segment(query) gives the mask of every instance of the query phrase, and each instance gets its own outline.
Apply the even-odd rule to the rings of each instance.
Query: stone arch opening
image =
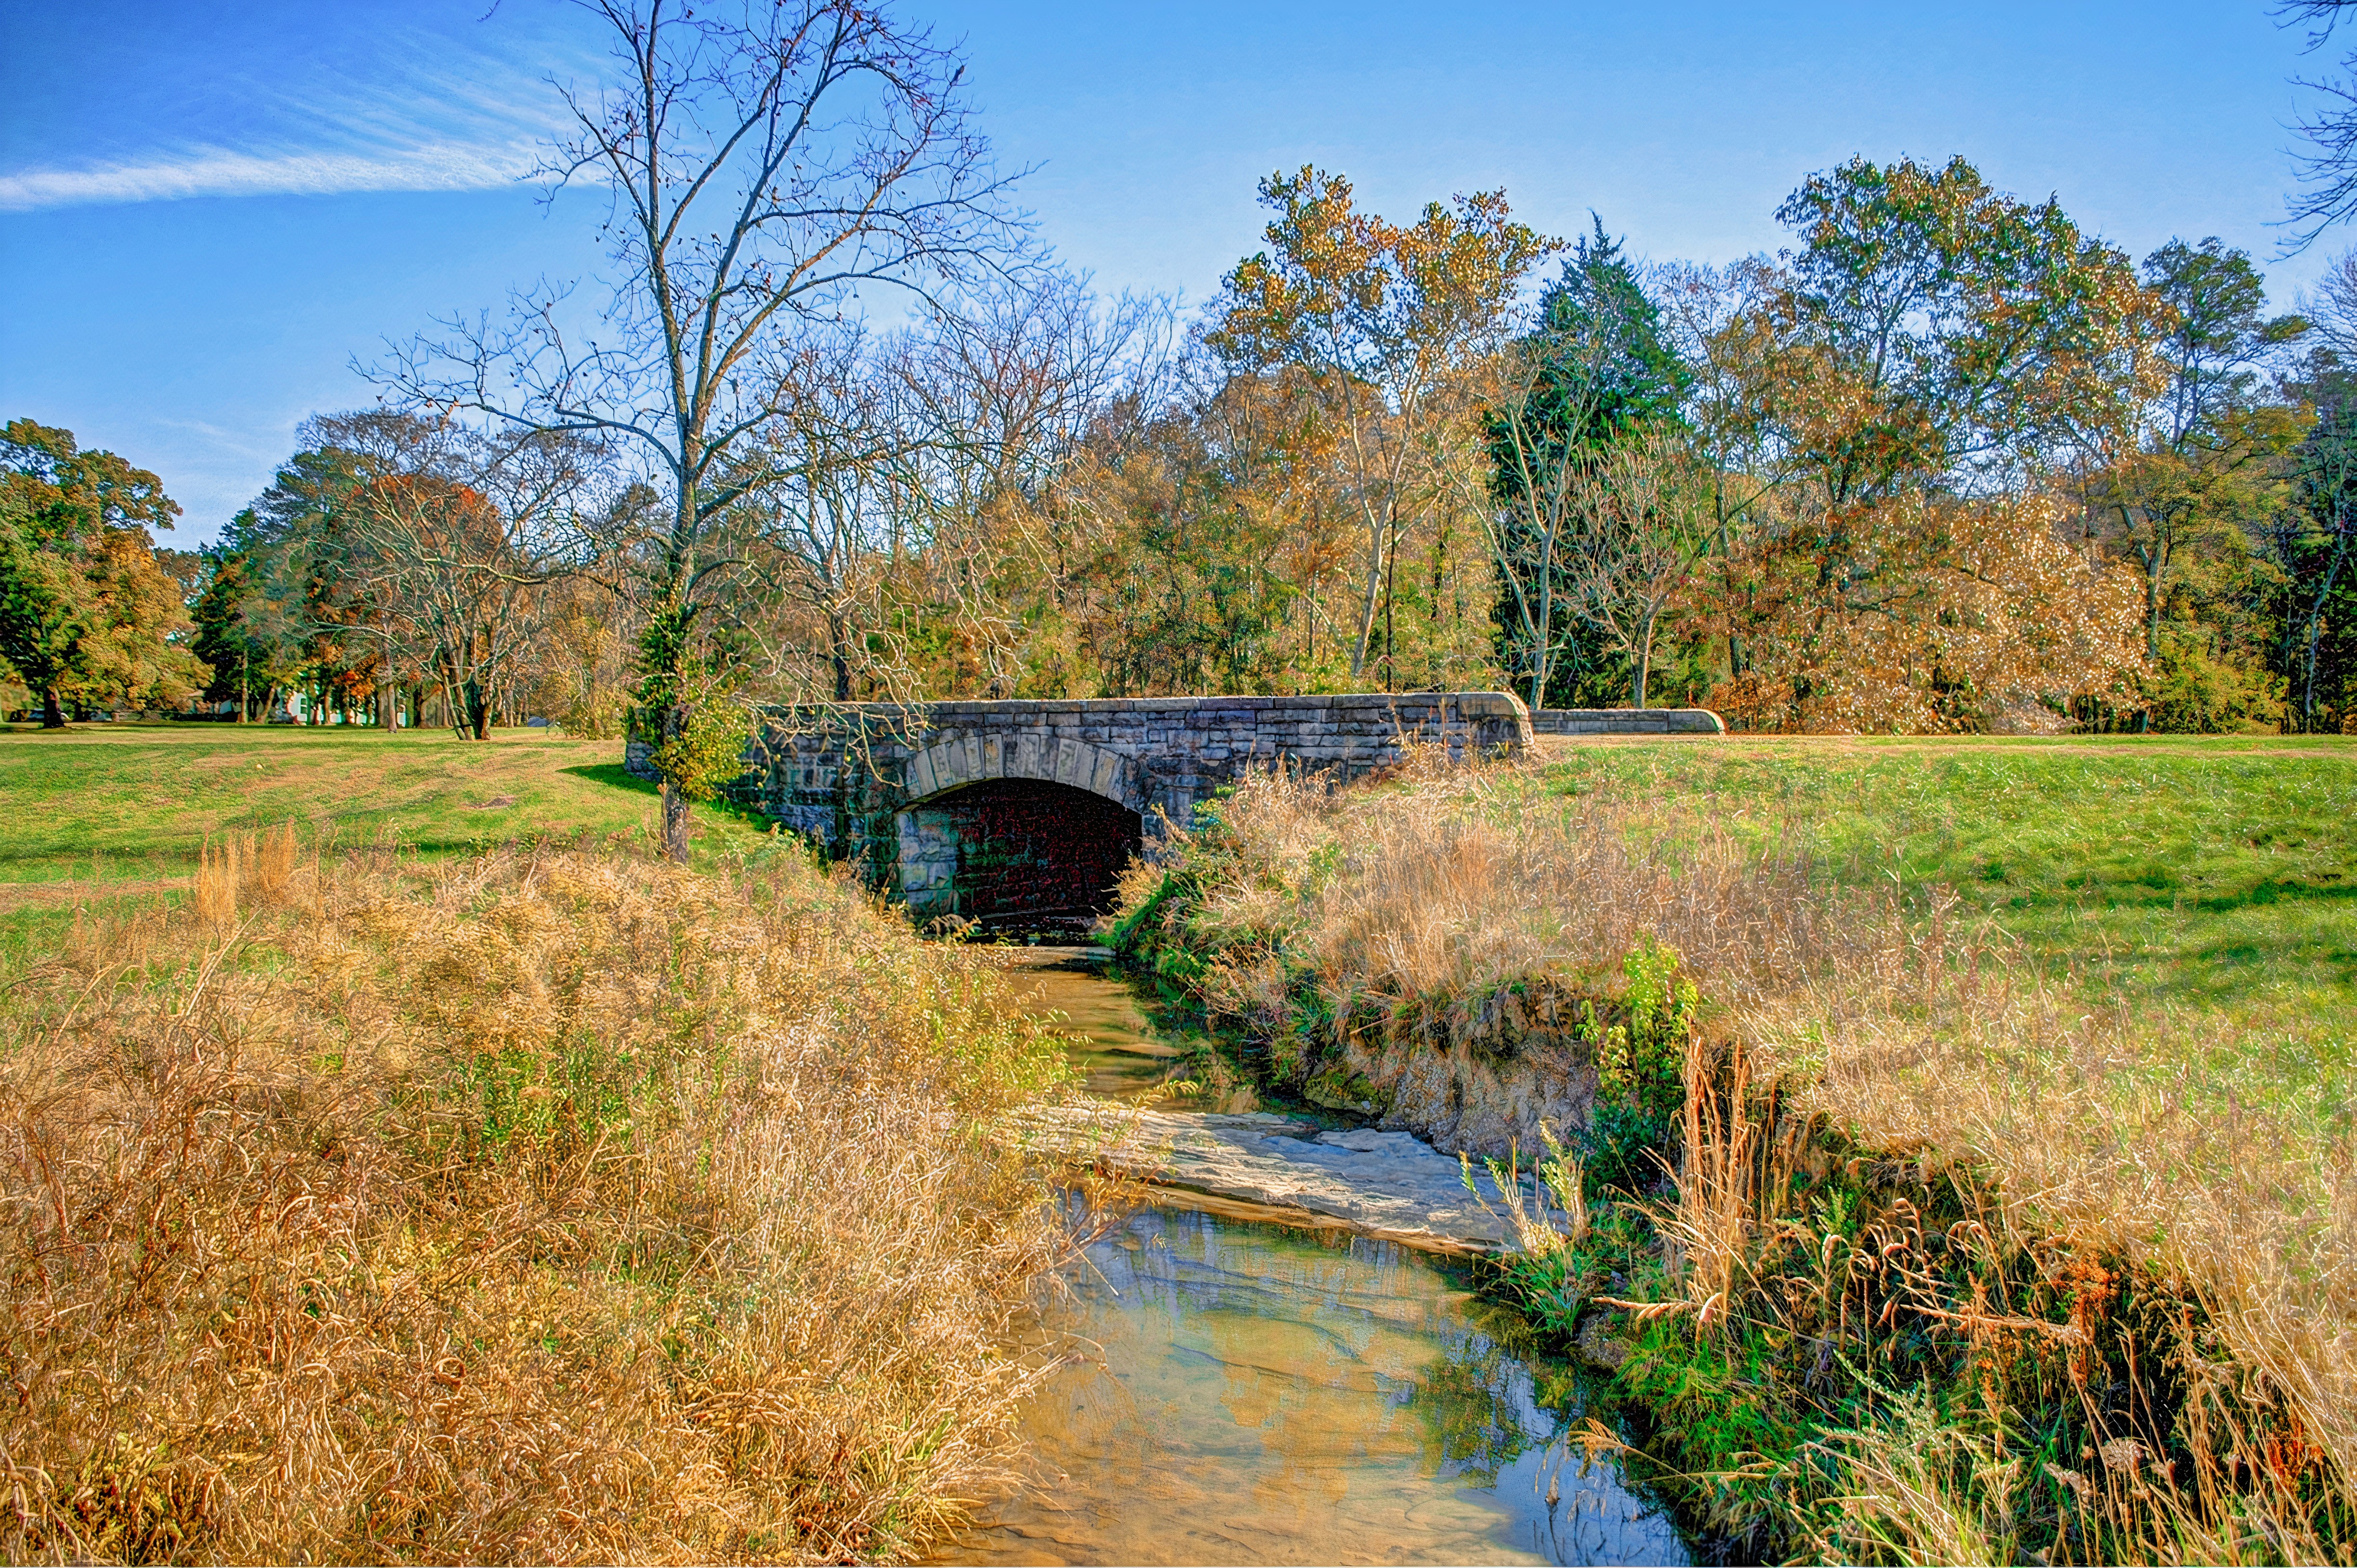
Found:
[[[925,748],[909,758],[903,771],[903,789],[910,803],[973,783],[1020,779],[1060,784],[1115,801],[1127,809],[1142,811],[1147,796],[1146,772],[1137,761],[1113,749],[1034,729],[1006,734],[966,733]]]
[[[911,801],[898,812],[901,889],[911,916],[920,921],[950,915],[976,921],[985,928],[1082,933],[1113,908],[1119,875],[1143,843],[1143,819],[1137,811],[1092,790],[1049,779],[1017,776],[978,779]]]

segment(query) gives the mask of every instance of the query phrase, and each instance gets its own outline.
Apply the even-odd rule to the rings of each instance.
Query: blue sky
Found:
[[[902,8],[965,43],[983,124],[1006,166],[1039,166],[1020,188],[1046,239],[1106,289],[1161,290],[1200,304],[1259,236],[1254,181],[1309,161],[1351,175],[1363,202],[1396,217],[1448,193],[1504,186],[1520,216],[1558,233],[1584,229],[1592,209],[1641,256],[1722,262],[1781,242],[1771,210],[1803,175],[1850,157],[1967,156],[2001,188],[2059,199],[2076,220],[2139,257],[2171,236],[2219,235],[2260,259],[2283,306],[2357,234],[2330,233],[2306,256],[2276,260],[2297,95],[2287,76],[2327,68],[2252,0],[2126,4],[1491,4],[1471,17],[1433,5],[1229,3],[1169,5],[917,0]],[[596,274],[594,198],[541,203],[523,175],[555,114],[545,77],[594,75],[597,40],[559,0],[312,0],[221,5],[0,0],[0,417],[34,416],[156,470],[188,513],[173,543],[206,541],[268,480],[307,413],[365,403],[371,389],[349,368],[447,313],[497,306],[511,286]]]

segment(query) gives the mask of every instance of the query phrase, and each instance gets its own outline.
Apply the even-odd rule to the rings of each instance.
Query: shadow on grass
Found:
[[[2312,883],[2266,881],[2240,893],[2201,899],[2194,907],[2205,912],[2219,913],[2287,901],[2357,899],[2357,884],[2335,883],[2320,886]]]
[[[557,770],[563,773],[582,778],[594,782],[651,797],[659,796],[660,791],[654,783],[630,773],[624,765],[618,763],[573,765]]]
[[[617,763],[571,765],[558,771],[593,782],[654,799],[661,797],[657,784],[630,773],[624,765]],[[761,832],[768,832],[772,820],[756,810],[723,797],[697,804],[696,811],[713,811]]]

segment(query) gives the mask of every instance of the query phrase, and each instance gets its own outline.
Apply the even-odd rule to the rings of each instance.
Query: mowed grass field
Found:
[[[1665,823],[1711,823],[1745,837],[1805,847],[1826,879],[1909,893],[1945,885],[2038,963],[2096,1000],[2179,1012],[2197,1033],[2201,1015],[2225,1015],[2290,1054],[2262,1075],[2315,1085],[2347,1074],[2357,1053],[2357,742],[2342,739],[2110,737],[2055,739],[1733,737],[1544,742],[1544,765],[1526,775],[1533,802],[1598,791],[1663,804]],[[538,730],[502,731],[480,744],[434,732],[271,726],[94,725],[0,731],[0,942],[21,950],[94,900],[182,896],[207,836],[295,824],[306,846],[357,848],[391,843],[430,857],[537,837],[651,843],[658,800],[651,787],[622,771],[619,740],[576,740]],[[697,808],[699,861],[750,848],[767,823],[717,803]]]
[[[1664,803],[1664,822],[1715,825],[1740,836],[1806,850],[1822,878],[1856,886],[1894,887],[1916,903],[1943,885],[2002,942],[2089,1000],[2144,1014],[2145,1032],[2175,1036],[2177,1060],[2214,1092],[2244,1095],[2335,1122],[2348,1116],[2357,1087],[2357,741],[2338,737],[2072,737],[2049,739],[1729,736],[1706,740],[1550,741],[1531,785],[1534,800],[1598,791]]]
[[[294,824],[306,852],[394,844],[431,858],[534,837],[652,843],[659,801],[652,787],[623,772],[620,740],[575,740],[537,729],[500,731],[479,744],[440,731],[388,732],[340,727],[88,725],[54,732],[0,728],[0,949],[41,950],[77,914],[135,898],[183,898],[208,836]],[[696,857],[701,862],[751,846],[767,823],[720,803],[696,808]]]

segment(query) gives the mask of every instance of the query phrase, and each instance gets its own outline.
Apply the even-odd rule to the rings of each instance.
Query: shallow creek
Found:
[[[1685,1563],[1687,1554],[1665,1515],[1622,1486],[1616,1471],[1565,1435],[1577,1422],[1580,1396],[1569,1369],[1511,1348],[1512,1326],[1496,1326],[1446,1261],[1340,1230],[1284,1224],[1279,1212],[1168,1193],[1110,1230],[1041,1316],[1034,1348],[1065,1358],[1034,1402],[1027,1423],[1039,1483],[998,1506],[944,1553],[942,1561],[1006,1563]],[[1090,1090],[1113,1099],[1136,1096],[1160,1083],[1177,1049],[1156,1036],[1125,985],[1101,972],[1089,950],[1042,949],[1013,958],[1037,1007],[1061,1013]]]

